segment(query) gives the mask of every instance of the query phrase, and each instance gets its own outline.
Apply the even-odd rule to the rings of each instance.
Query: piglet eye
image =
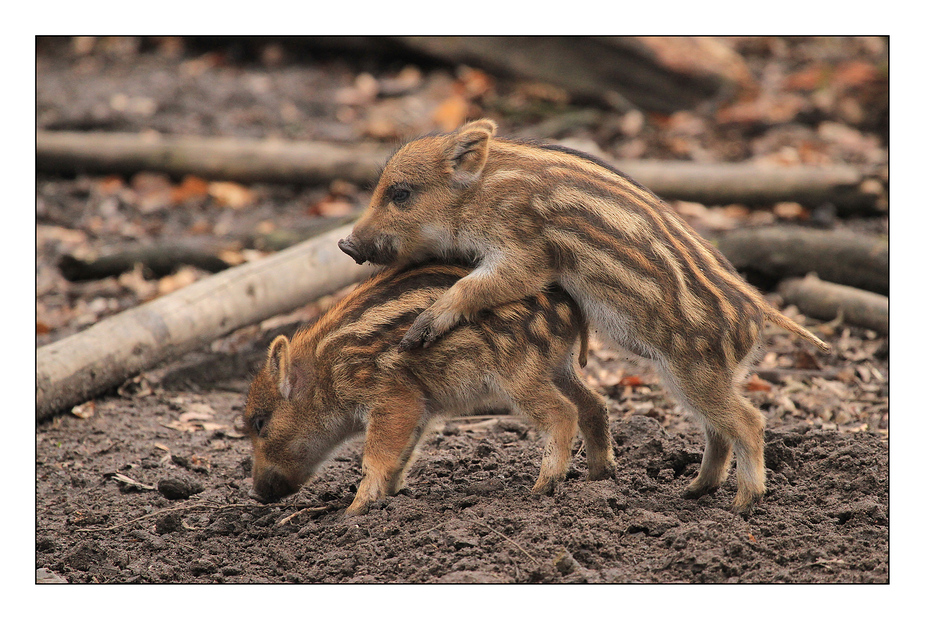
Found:
[[[402,204],[408,201],[411,197],[411,191],[406,188],[399,187],[392,190],[391,197],[392,201],[396,204]]]
[[[260,434],[264,428],[266,421],[266,417],[262,416],[258,416],[253,419],[252,424],[254,429],[256,433]]]

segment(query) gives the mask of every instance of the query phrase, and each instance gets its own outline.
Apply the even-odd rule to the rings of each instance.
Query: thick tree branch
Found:
[[[83,331],[40,348],[36,352],[36,420],[41,421],[114,387],[142,371],[196,349],[236,329],[291,310],[361,279],[370,272],[370,268],[357,265],[337,248],[337,241],[349,233],[348,225],[263,259],[229,269],[170,294],[102,321]]]
[[[719,238],[718,247],[737,269],[749,275],[776,281],[815,272],[819,278],[826,281],[855,287],[886,295],[889,291],[889,247],[886,239],[844,231],[825,231],[792,226],[771,226],[758,228],[748,228],[731,231]]]
[[[850,287],[823,281],[812,275],[801,279],[788,280],[782,283],[779,290],[785,302],[794,304],[808,315],[824,320],[834,319],[841,313],[845,322],[855,325],[872,329],[883,335],[889,335],[889,326],[888,297]]]

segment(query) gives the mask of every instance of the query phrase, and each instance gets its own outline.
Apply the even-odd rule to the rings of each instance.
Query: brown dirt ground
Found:
[[[235,416],[242,410],[247,378],[239,369],[258,362],[263,342],[259,339],[235,354],[200,353],[123,386],[123,394],[96,400],[91,417],[62,416],[37,428],[37,498],[36,565],[70,582],[141,583],[463,583],[738,583],[885,583],[888,579],[889,496],[887,438],[881,432],[835,430],[771,417],[767,437],[768,496],[747,520],[726,510],[736,490],[732,478],[715,495],[689,501],[679,496],[698,468],[703,439],[652,384],[643,402],[658,404],[644,416],[632,413],[637,394],[612,404],[612,429],[620,473],[616,481],[588,482],[578,444],[573,469],[552,498],[529,495],[541,457],[541,440],[527,423],[503,414],[449,420],[424,443],[405,490],[358,518],[343,515],[360,478],[361,445],[348,444],[295,497],[263,507],[247,497],[251,446],[234,429]],[[186,499],[168,499],[168,484],[195,493]],[[780,385],[766,399],[783,398]]]

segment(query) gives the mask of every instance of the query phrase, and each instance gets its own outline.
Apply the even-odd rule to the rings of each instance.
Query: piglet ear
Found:
[[[266,367],[271,377],[278,387],[280,395],[285,399],[289,399],[292,389],[292,370],[290,358],[290,350],[288,337],[280,335],[273,340],[270,346],[266,363]]]
[[[450,167],[454,181],[463,186],[467,186],[478,180],[486,163],[491,139],[495,134],[497,126],[494,122],[488,119],[480,119],[466,124],[459,128],[452,136],[452,142],[449,157]]]

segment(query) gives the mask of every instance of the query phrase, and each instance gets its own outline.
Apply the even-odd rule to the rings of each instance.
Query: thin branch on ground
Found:
[[[465,519],[482,526],[494,533],[500,536],[509,542],[536,564],[539,565],[540,563],[535,557],[528,552],[514,540],[485,523],[477,519],[470,517],[464,517]]]

